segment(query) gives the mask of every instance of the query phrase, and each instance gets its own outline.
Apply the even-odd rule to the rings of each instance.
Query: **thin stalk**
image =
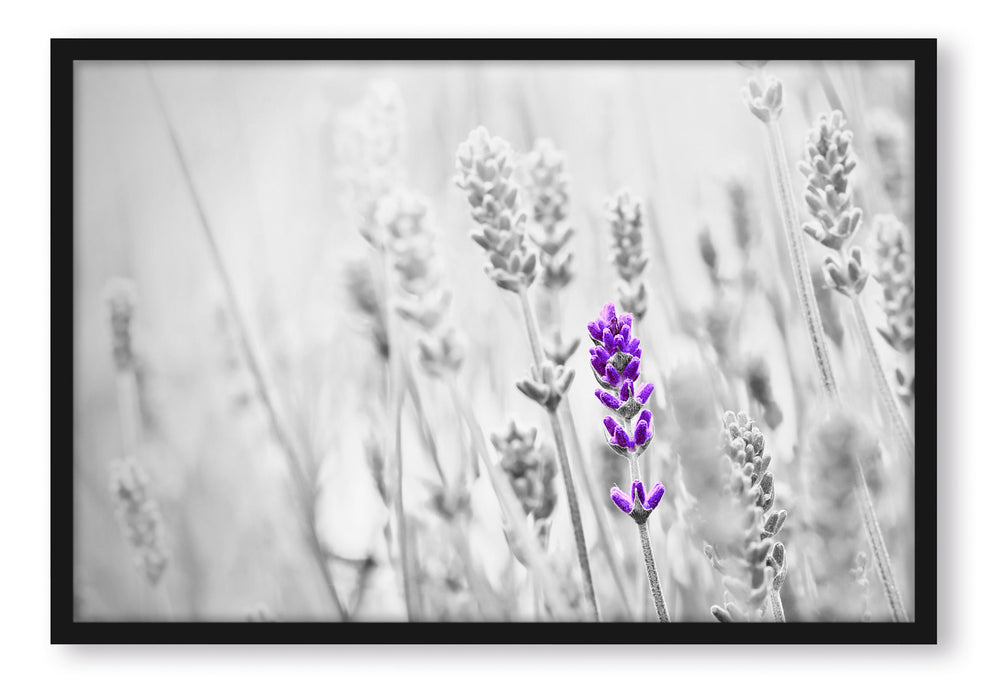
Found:
[[[580,567],[582,572],[584,592],[596,621],[600,621],[600,617],[584,535],[578,500],[575,490],[562,427],[556,409],[547,410],[551,425],[565,487]],[[528,338],[536,367],[543,363],[545,357],[534,315],[527,291],[523,289],[519,293]]]
[[[583,576],[583,584],[585,596],[592,608],[594,619],[600,622],[600,616],[590,568],[590,564],[585,541],[579,505],[566,450],[563,432],[557,410],[548,411],[555,442],[557,446],[561,470],[564,481],[572,525],[574,531],[579,561]]]
[[[153,73],[148,65],[149,80],[164,121],[170,141],[202,231],[207,241],[213,263],[221,280],[237,340],[255,384],[256,393],[266,413],[272,434],[276,442],[282,449],[301,502],[307,512],[307,526],[311,548],[325,582],[332,605],[338,614],[346,620],[347,615],[338,595],[332,575],[328,568],[325,554],[316,531],[312,515],[315,497],[312,481],[292,443],[272,399],[272,394],[249,336],[246,321],[237,299],[232,279],[196,188],[185,155]]]
[[[788,252],[799,301],[814,354],[820,380],[828,396],[834,399],[838,393],[819,310],[816,301],[797,211],[786,161],[786,155],[779,125],[774,119],[767,123],[771,166],[773,173],[773,185],[788,243]]]
[[[871,365],[873,375],[879,391],[884,408],[892,422],[902,444],[908,455],[914,455],[914,439],[896,399],[884,372],[860,298],[857,296],[852,298],[858,330]]]
[[[637,521],[647,577],[649,581],[658,621],[663,622],[670,622],[670,620],[655,564],[650,537],[646,518],[641,521]],[[642,481],[637,453],[629,453],[628,460],[631,481]],[[624,420],[625,428],[628,433],[630,420]],[[636,509],[642,508],[642,504],[636,503]],[[632,496],[635,504],[637,498],[634,492]]]
[[[657,616],[659,622],[670,622],[662,590],[660,585],[652,550],[652,546],[648,529],[647,521],[642,521],[638,525],[645,566],[650,584]]]
[[[504,518],[504,524],[530,570],[534,572],[540,583],[549,609],[557,619],[565,619],[573,615],[570,604],[566,601],[557,583],[558,577],[550,565],[532,530],[526,524],[526,517],[505,473],[493,463],[487,450],[483,434],[472,407],[461,395],[453,381],[448,379],[447,387],[459,415],[465,422],[475,450],[480,456],[487,470]]]
[[[394,438],[392,457],[395,467],[395,482],[394,505],[396,516],[396,534],[402,573],[403,594],[409,621],[414,621],[418,616],[415,604],[412,589],[411,569],[409,555],[409,539],[408,526],[405,514],[404,503],[402,444],[401,428],[404,391],[400,391],[397,386],[392,388],[397,392],[392,402]]]
[[[780,596],[779,591],[771,586],[769,594],[772,610],[774,618],[774,622],[781,623],[786,622]]]
[[[857,494],[864,522],[877,565],[877,568],[893,618],[895,622],[908,622],[909,620],[894,578],[890,559],[869,492],[865,474],[861,462],[856,459],[858,484]]]
[[[592,512],[602,545],[602,550],[619,593],[619,597],[624,611],[628,615],[632,614],[626,584],[626,578],[623,574],[614,550],[610,545],[615,539],[614,526],[606,516],[605,500],[600,504],[594,496],[596,491],[593,486],[580,446],[576,426],[567,395],[564,396],[559,408],[564,426],[573,447],[575,469],[584,489],[592,503]]]
[[[815,297],[801,231],[799,227],[797,209],[793,194],[780,127],[775,119],[771,119],[767,125],[773,185],[788,243],[788,251],[800,304],[813,349],[821,383],[828,397],[833,400],[839,400],[838,391],[832,369],[827,343]],[[872,501],[861,465],[857,459],[859,478],[858,490],[862,515],[881,574],[881,579],[895,620],[906,618],[892,573],[892,569],[882,534],[875,516]]]

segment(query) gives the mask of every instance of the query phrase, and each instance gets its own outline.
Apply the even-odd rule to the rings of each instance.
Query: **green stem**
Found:
[[[858,330],[871,365],[873,376],[881,397],[883,405],[907,454],[913,457],[915,448],[913,437],[884,372],[860,298],[857,296],[852,298]]]

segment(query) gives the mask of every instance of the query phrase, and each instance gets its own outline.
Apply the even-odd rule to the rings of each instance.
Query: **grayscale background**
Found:
[[[829,406],[822,392],[794,286],[768,155],[766,127],[746,107],[741,91],[755,69],[734,63],[81,63],[76,63],[74,439],[76,617],[80,620],[553,620],[539,582],[506,537],[502,512],[480,449],[497,469],[504,466],[490,438],[515,423],[553,453],[548,415],[515,387],[533,363],[517,299],[488,280],[465,192],[455,185],[457,148],[479,124],[512,145],[525,209],[533,204],[526,185],[528,154],[545,138],[563,154],[574,277],[554,305],[537,280],[530,291],[540,325],[581,341],[567,365],[577,373],[567,393],[586,479],[577,488],[602,620],[655,620],[635,526],[608,498],[613,483],[628,492],[629,476],[605,444],[586,327],[617,293],[605,201],[623,189],[641,201],[649,310],[633,331],[643,340],[643,378],[658,385],[651,401],[657,434],[641,462],[647,487],[662,480],[667,491],[648,527],[672,621],[714,621],[710,607],[725,604],[725,582],[703,551],[713,533],[727,538],[721,507],[730,472],[716,458],[723,411],[746,411],[761,429],[772,458],[777,503],[789,516],[777,539],[786,545],[788,571],[779,595],[788,621],[888,621],[890,614],[855,496],[850,456],[876,456],[866,476],[905,609],[914,616],[914,461],[896,444],[849,301],[816,278],[818,298],[843,403]],[[867,268],[876,269],[876,216],[897,216],[913,255],[913,69],[910,63],[771,63],[761,70],[780,79],[785,95],[780,127],[797,212],[810,221],[798,165],[808,129],[836,100],[844,107],[858,165],[849,177],[864,222],[851,243],[862,248]],[[433,270],[451,297],[444,319],[462,341],[463,363],[447,380],[423,370],[416,345],[421,329],[394,311],[395,261],[362,238],[369,198],[392,189],[414,194],[427,206]],[[581,578],[560,470],[545,486],[557,501],[541,524],[529,519],[562,594],[581,618]],[[896,352],[884,339],[884,287],[871,277],[860,295],[883,374],[896,389],[895,369],[913,377],[913,353]],[[811,268],[819,271],[825,250],[802,233]],[[774,399],[762,402],[751,384],[760,372]],[[718,263],[707,265],[701,242],[708,239]],[[908,396],[899,407],[913,429],[913,407]],[[485,438],[472,440],[467,412]],[[453,401],[451,386],[471,410]]]

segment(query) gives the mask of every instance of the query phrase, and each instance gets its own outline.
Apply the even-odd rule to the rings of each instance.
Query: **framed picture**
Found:
[[[935,565],[935,53],[935,40],[54,40],[52,44],[52,191],[54,380],[72,388],[72,402],[54,414],[72,446],[52,464],[52,641],[58,643],[663,643],[935,643]]]

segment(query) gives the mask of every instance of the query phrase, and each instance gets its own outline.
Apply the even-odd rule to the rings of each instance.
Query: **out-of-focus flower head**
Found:
[[[875,245],[876,269],[874,276],[882,287],[884,298],[884,311],[887,321],[886,327],[877,330],[896,351],[907,354],[913,350],[915,342],[915,283],[913,258],[907,248],[907,232],[902,223],[892,216],[877,216],[874,221],[873,233]]]
[[[500,435],[496,434],[491,436],[491,440],[499,454],[499,465],[508,475],[513,488],[526,514],[533,517],[536,522],[544,521],[551,517],[557,502],[557,494],[554,483],[554,478],[557,472],[556,460],[552,449],[546,445],[536,446],[537,432],[535,428],[523,431],[511,421],[506,431]]]
[[[612,261],[620,278],[617,287],[617,294],[621,308],[630,313],[638,320],[646,313],[648,303],[647,290],[642,275],[648,263],[648,259],[645,253],[641,202],[631,196],[628,192],[620,191],[616,196],[606,202],[606,214],[610,224],[612,239]]]
[[[548,139],[537,139],[534,150],[525,157],[523,163],[528,195],[534,212],[533,224],[530,228],[530,237],[540,250],[540,261],[542,269],[540,280],[547,288],[560,289],[567,285],[572,278],[573,253],[564,249],[574,234],[574,230],[567,221],[569,200],[567,175],[564,166],[564,154]]]
[[[168,556],[164,548],[162,519],[157,504],[148,491],[148,478],[144,471],[133,458],[116,461],[112,466],[110,485],[111,496],[114,502],[120,526],[134,553],[136,566],[151,585],[156,585],[164,574],[168,561]]]
[[[765,87],[755,78],[750,78],[742,92],[744,101],[755,116],[765,123],[778,119],[782,109],[782,85],[775,76],[767,76]]]
[[[518,292],[528,288],[533,282],[537,273],[537,257],[526,242],[526,214],[521,211],[518,185],[513,177],[514,159],[511,147],[504,139],[492,137],[483,126],[474,129],[459,147],[456,156],[457,175],[454,182],[466,192],[473,220],[481,227],[471,233],[472,238],[486,251],[489,261],[485,268],[486,274],[501,288]]]
[[[137,296],[135,287],[132,281],[122,278],[114,278],[107,283],[104,294],[110,317],[112,347],[115,366],[118,371],[127,371],[135,368],[135,360],[132,333],[132,325]]]

